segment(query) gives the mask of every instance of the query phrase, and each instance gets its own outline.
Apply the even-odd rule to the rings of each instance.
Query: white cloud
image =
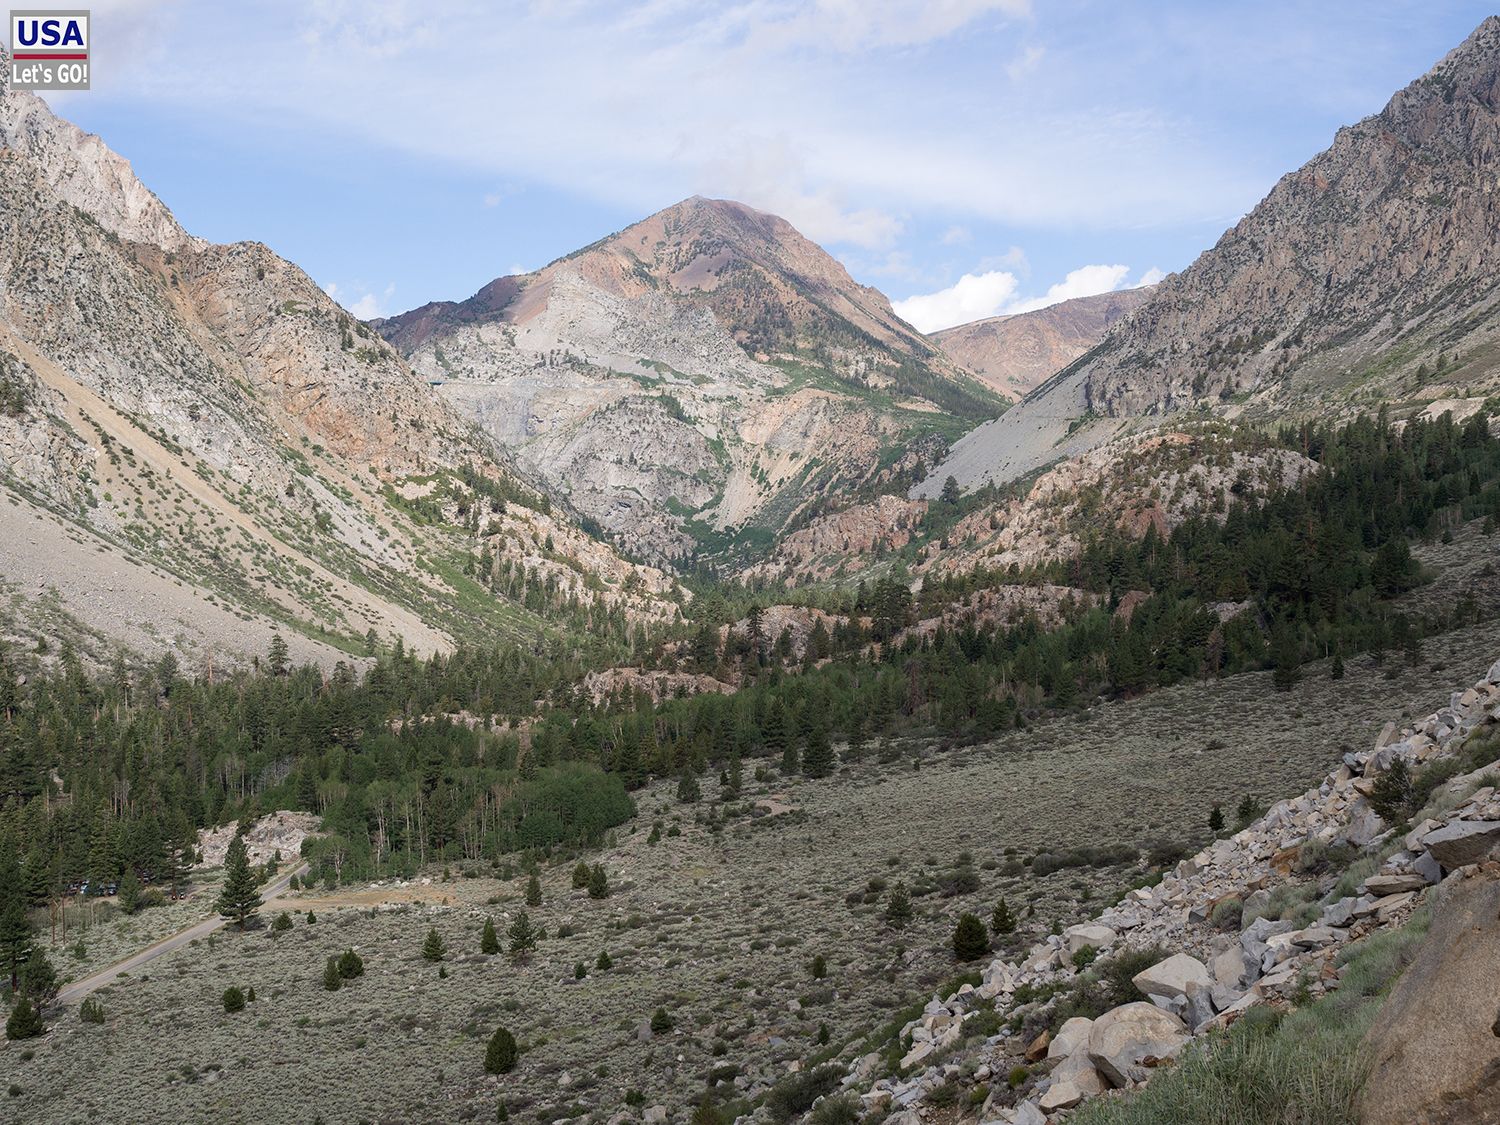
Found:
[[[90,104],[187,110],[227,131],[238,121],[291,120],[366,159],[371,145],[509,182],[544,185],[640,215],[694,193],[728,195],[783,214],[817,240],[883,249],[901,234],[908,215],[937,212],[967,223],[1141,225],[1233,217],[1259,194],[1265,174],[1216,151],[1217,136],[1176,103],[1123,95],[1095,58],[1050,47],[1043,56],[1024,49],[1016,21],[1044,21],[1020,0],[546,0],[495,14],[470,0],[303,0],[269,0],[263,5],[217,5],[192,18],[148,17],[157,53],[111,65],[109,84],[90,93]],[[161,65],[161,57],[184,57],[206,40],[215,43],[214,82],[202,84],[190,69]],[[995,53],[1034,68],[1023,84],[1010,83]]]
[[[945,245],[955,245],[969,243],[972,239],[972,233],[968,228],[960,225],[955,225],[948,228],[941,237],[941,242]]]
[[[804,155],[786,139],[760,144],[750,143],[747,138],[726,138],[731,148],[706,162],[700,174],[708,186],[707,194],[727,196],[781,216],[808,237],[818,242],[850,244],[867,249],[880,249],[890,246],[904,229],[901,220],[877,208],[847,208],[837,190],[809,188]]]
[[[1018,302],[1005,310],[1011,313],[1032,311],[1067,300],[1111,291],[1122,287],[1129,273],[1129,267],[1124,265],[1087,265],[1069,272],[1063,281],[1051,286],[1043,296]]]
[[[1031,15],[1030,0],[817,0],[809,5],[785,6],[791,14],[784,18],[766,18],[777,6],[763,3],[747,3],[740,9],[756,21],[746,43],[753,48],[781,49],[806,45],[829,46],[841,51],[853,51],[880,46],[915,46],[944,38],[987,15],[1022,18]]]
[[[1139,288],[1154,285],[1163,280],[1167,275],[1165,271],[1158,267],[1152,266],[1144,271],[1140,277],[1129,288]]]
[[[1028,47],[1018,56],[1009,63],[1006,68],[1007,74],[1012,82],[1019,82],[1031,76],[1038,70],[1046,52],[1044,48],[1032,45]]]
[[[1001,271],[991,271],[980,274],[966,274],[954,285],[934,293],[915,296],[892,304],[896,313],[919,331],[926,333],[995,315],[1003,311],[1016,293],[1019,283],[1012,273]]]
[[[362,295],[352,300],[347,299],[347,291],[335,282],[330,282],[322,286],[329,297],[340,304],[357,319],[366,321],[389,314],[392,310],[390,303],[396,292],[395,283],[389,283],[379,296],[364,286],[356,285],[352,291],[357,292],[364,288]]]
[[[1113,291],[1124,287],[1130,271],[1126,265],[1087,265],[1069,272],[1062,281],[1051,286],[1043,296],[1018,298],[1019,282],[1013,273],[1000,270],[966,274],[954,285],[930,294],[918,295],[893,303],[893,307],[900,316],[920,331],[926,333],[988,317],[1034,311],[1067,300]],[[1134,286],[1153,284],[1164,275],[1154,267],[1145,272]],[[1013,248],[1006,257],[1025,259],[1019,248]]]
[[[483,206],[487,208],[493,208],[498,206],[502,201],[502,196],[498,193],[492,192],[484,195],[482,199]]]

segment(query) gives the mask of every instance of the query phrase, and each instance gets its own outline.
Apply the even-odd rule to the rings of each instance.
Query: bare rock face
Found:
[[[1416,391],[1426,381],[1492,386],[1497,373],[1486,365],[1440,370],[1454,352],[1467,352],[1494,338],[1497,294],[1494,261],[1500,241],[1500,212],[1493,203],[1492,155],[1500,139],[1500,19],[1492,17],[1428,73],[1396,94],[1381,113],[1340,131],[1329,149],[1281,180],[1266,198],[1188,269],[1166,281],[1079,369],[1089,411],[1115,416],[1156,412],[1245,393],[1284,407],[1326,398],[1355,383],[1368,392],[1371,377],[1392,397]],[[1378,365],[1378,359],[1399,340],[1403,350],[1401,363]]]
[[[755,554],[764,540],[847,487],[868,483],[906,444],[950,426],[944,413],[977,420],[999,411],[1001,402],[897,317],[883,294],[855,283],[839,263],[780,219],[728,201],[692,198],[527,276],[498,279],[466,302],[429,305],[379,323],[379,328],[441,392],[558,495],[636,553],[660,562],[723,547],[744,532],[740,554]],[[900,407],[881,405],[871,392],[896,400]]]
[[[958,363],[977,373],[992,390],[1013,397],[1022,397],[1097,345],[1115,324],[1131,314],[1149,296],[1150,288],[1145,287],[1076,298],[1030,312],[988,318],[931,333],[931,339]]]
[[[1360,1120],[1372,1125],[1407,1125],[1412,1122],[1476,1125],[1494,1121],[1500,1108],[1500,1041],[1495,1034],[1500,1001],[1500,884],[1491,879],[1450,880],[1439,889],[1433,925],[1414,963],[1403,974],[1364,1040],[1373,1064],[1362,1099]]]

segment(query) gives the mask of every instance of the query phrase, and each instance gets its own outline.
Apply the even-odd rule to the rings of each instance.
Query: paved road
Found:
[[[78,1001],[93,992],[111,983],[122,973],[133,972],[143,965],[163,955],[185,947],[193,940],[207,936],[225,926],[226,920],[216,916],[203,920],[87,977],[67,985],[60,990],[56,1003],[65,1004]],[[262,890],[263,910],[270,907],[286,890],[292,876],[304,874],[308,869],[307,864],[300,864],[267,884]]]

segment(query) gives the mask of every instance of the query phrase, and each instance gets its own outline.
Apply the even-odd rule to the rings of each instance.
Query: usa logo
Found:
[[[63,11],[12,11],[10,15],[11,68],[10,83],[13,88],[35,90],[85,90],[90,88],[90,63],[89,14],[87,10]]]

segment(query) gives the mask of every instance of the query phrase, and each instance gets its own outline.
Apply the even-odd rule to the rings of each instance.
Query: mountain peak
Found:
[[[183,249],[193,241],[162,201],[136,177],[129,162],[109,148],[102,140],[55,115],[44,101],[29,92],[9,89],[10,54],[0,43],[0,149],[20,154],[34,173],[67,202],[93,217],[102,227],[127,240],[153,245],[170,252]]]

